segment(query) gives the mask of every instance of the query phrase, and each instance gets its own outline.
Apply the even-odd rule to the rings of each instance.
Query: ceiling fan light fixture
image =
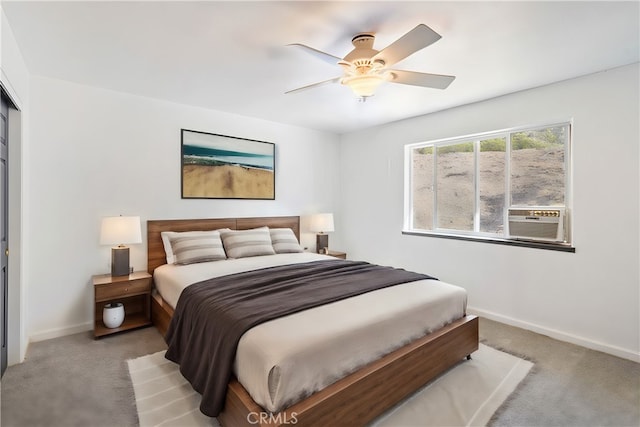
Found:
[[[375,35],[371,33],[365,33],[357,34],[352,40],[354,49],[342,58],[315,49],[301,44],[292,44],[303,48],[311,54],[331,64],[336,64],[342,68],[343,76],[319,82],[286,92],[291,93],[323,85],[327,83],[340,83],[350,88],[361,102],[368,97],[373,96],[379,85],[386,81],[413,86],[442,89],[446,89],[455,78],[455,76],[389,69],[395,64],[416,52],[438,41],[442,37],[433,30],[424,24],[420,24],[380,51],[373,48]]]
[[[387,80],[384,75],[372,74],[367,75],[360,75],[343,78],[341,83],[349,87],[357,97],[362,98],[373,96],[376,90],[380,84]]]

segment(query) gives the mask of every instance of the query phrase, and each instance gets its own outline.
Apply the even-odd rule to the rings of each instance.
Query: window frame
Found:
[[[572,211],[572,147],[573,125],[572,120],[564,120],[549,123],[521,126],[448,138],[443,138],[404,145],[404,213],[402,234],[415,235],[484,242],[574,252],[571,215]],[[508,213],[506,208],[503,212],[503,222],[506,226],[503,235],[480,231],[480,190],[479,169],[480,143],[486,139],[505,138],[504,207],[511,207],[511,144],[512,134],[521,132],[541,130],[560,126],[567,126],[564,155],[564,166],[565,170],[564,183],[565,230],[566,242],[542,242],[509,238],[506,234],[506,227],[508,220]],[[473,231],[438,228],[437,155],[438,147],[460,144],[473,142],[474,150],[474,222]],[[433,147],[433,197],[432,230],[414,228],[413,219],[413,169],[412,154],[415,149],[424,147]]]

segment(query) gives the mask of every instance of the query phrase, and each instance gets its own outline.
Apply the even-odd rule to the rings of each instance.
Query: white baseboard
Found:
[[[632,350],[622,348],[602,343],[553,329],[548,328],[535,324],[473,307],[467,307],[468,314],[472,314],[502,323],[528,330],[562,341],[567,342],[591,349],[599,351],[629,360],[640,363],[640,353],[633,352]]]
[[[35,333],[30,335],[29,340],[31,342],[37,342],[60,337],[74,334],[86,331],[92,330],[94,325],[91,321],[86,323],[80,324],[68,327],[52,329],[47,330]]]

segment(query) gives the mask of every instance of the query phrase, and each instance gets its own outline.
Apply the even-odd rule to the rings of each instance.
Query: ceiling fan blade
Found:
[[[343,59],[327,53],[326,53],[305,45],[297,43],[293,43],[286,46],[294,46],[300,48],[319,59],[332,65],[336,65],[336,64]]]
[[[332,83],[336,83],[340,81],[342,77],[337,77],[335,78],[319,82],[305,86],[290,90],[285,92],[285,94],[287,94],[301,91],[328,84]]]
[[[427,87],[439,89],[445,89],[455,80],[455,76],[444,75],[424,73],[400,70],[390,70],[393,77],[392,82],[409,85]]]
[[[382,60],[387,67],[392,65],[398,62],[419,50],[424,48],[432,44],[441,38],[439,34],[424,24],[419,25],[379,52],[372,58],[372,61]]]

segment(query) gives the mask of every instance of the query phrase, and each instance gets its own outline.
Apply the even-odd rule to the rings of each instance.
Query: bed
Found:
[[[415,339],[383,356],[367,362],[364,366],[292,405],[273,413],[257,403],[241,383],[234,376],[228,384],[224,409],[217,418],[224,426],[257,425],[282,425],[295,421],[297,425],[364,425],[447,369],[459,362],[478,348],[478,322],[476,317],[462,313],[459,317],[425,336]],[[299,240],[300,226],[299,217],[267,217],[263,218],[241,218],[147,221],[148,245],[148,271],[153,274],[167,268],[164,248],[161,237],[162,230],[175,232],[218,229],[245,230],[262,226],[291,229]],[[167,300],[155,292],[152,301],[152,319],[159,331],[164,335],[174,314],[175,296],[167,295]],[[271,412],[268,417],[258,415]]]

